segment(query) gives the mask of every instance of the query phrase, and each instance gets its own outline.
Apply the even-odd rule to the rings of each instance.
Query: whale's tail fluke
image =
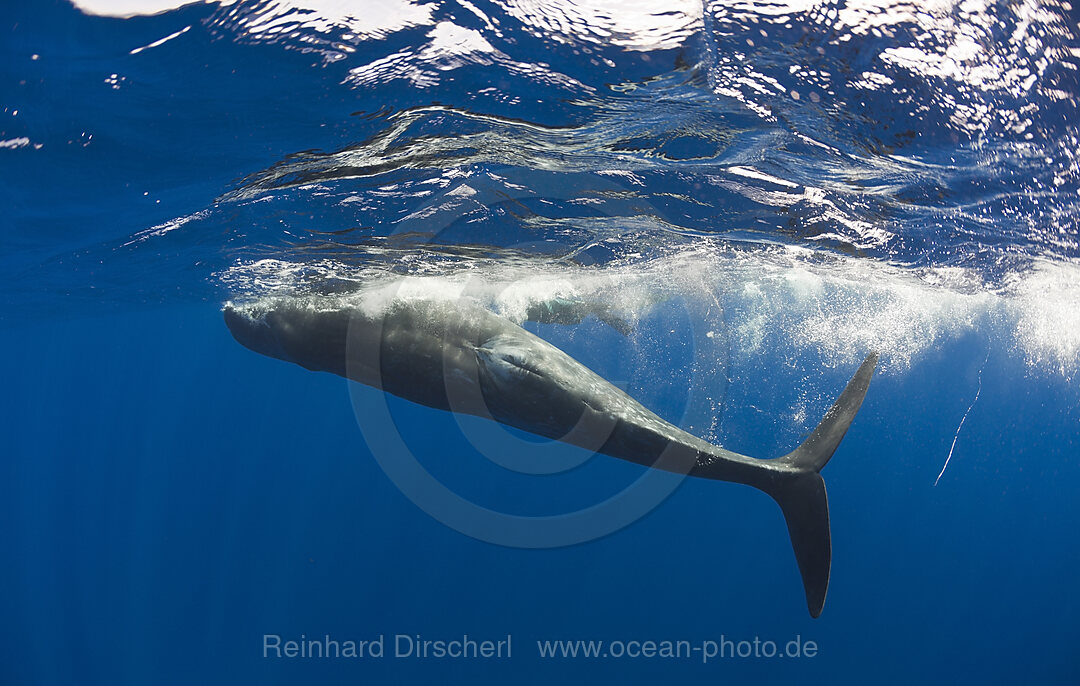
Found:
[[[813,432],[800,446],[786,456],[782,457],[781,461],[808,471],[819,472],[831,458],[862,404],[878,360],[878,352],[871,352],[862,363],[839,397]]]
[[[831,563],[831,542],[828,503],[824,481],[819,472],[832,456],[861,406],[877,363],[878,353],[872,352],[864,361],[832,407],[808,439],[792,452],[779,460],[799,470],[797,475],[776,482],[764,489],[780,506],[783,512],[803,582],[809,611],[815,619],[822,611],[828,586]]]
[[[812,617],[817,618],[822,612],[829,581],[831,562],[831,540],[829,520],[829,511],[824,479],[818,473],[808,473],[786,481],[767,491],[780,506],[783,512],[802,579],[809,611]]]

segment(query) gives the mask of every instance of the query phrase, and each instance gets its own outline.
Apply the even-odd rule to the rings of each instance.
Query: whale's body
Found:
[[[250,349],[318,371],[330,372],[434,408],[488,417],[510,426],[640,464],[705,478],[748,484],[767,493],[782,507],[798,562],[811,615],[817,618],[824,603],[832,560],[826,491],[819,471],[831,457],[862,403],[878,357],[869,355],[814,433],[797,449],[781,458],[764,460],[741,455],[699,439],[664,420],[553,345],[485,309],[456,300],[398,298],[377,308],[361,307],[320,308],[301,301],[280,300],[261,307],[225,306],[224,319],[236,339]]]

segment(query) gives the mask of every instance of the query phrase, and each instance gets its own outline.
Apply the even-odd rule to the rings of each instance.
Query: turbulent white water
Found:
[[[380,288],[399,297],[467,297],[514,321],[523,322],[534,305],[560,299],[603,305],[630,322],[663,315],[672,302],[692,303],[703,335],[724,333],[734,355],[747,357],[769,352],[820,356],[830,366],[849,365],[870,350],[880,350],[884,373],[901,373],[944,342],[977,332],[1025,364],[1070,378],[1080,369],[1080,265],[1037,260],[1028,271],[1007,276],[1004,286],[986,287],[976,274],[957,268],[914,270],[787,246],[746,251],[699,245],[649,260],[625,259],[600,268],[545,261],[463,260],[449,268],[418,256],[411,276],[406,279],[384,270],[351,268],[331,262],[302,264],[271,260],[237,264],[220,276],[240,299],[285,296],[299,292],[318,292],[318,284],[333,279],[353,284],[369,298]],[[355,295],[308,295],[316,302],[346,302]]]

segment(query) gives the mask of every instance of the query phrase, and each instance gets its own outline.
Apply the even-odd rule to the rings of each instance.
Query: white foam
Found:
[[[1015,349],[1022,353],[1030,365],[1055,371],[1070,379],[1080,368],[1080,264],[1039,260],[1029,273],[1013,275],[1012,282],[1003,295],[1011,305],[1011,313],[1015,319],[1014,338]]]
[[[701,244],[648,260],[628,260],[597,269],[544,260],[461,259],[448,268],[445,256],[414,270],[421,275],[403,279],[386,268],[350,267],[329,261],[309,265],[269,260],[238,264],[220,277],[233,291],[248,298],[282,297],[313,276],[356,282],[361,294],[320,296],[325,302],[379,309],[396,298],[469,298],[516,322],[526,320],[530,306],[560,298],[602,306],[603,310],[629,322],[645,316],[660,303],[678,301],[689,305],[703,334],[721,332],[731,345],[731,355],[745,359],[769,353],[819,357],[828,366],[848,366],[873,349],[881,353],[883,374],[900,374],[946,342],[974,333],[984,336],[1024,364],[1071,378],[1080,366],[1080,264],[1039,260],[1006,278],[1004,286],[988,287],[976,272],[958,267],[918,270],[798,248],[774,247],[746,250]]]

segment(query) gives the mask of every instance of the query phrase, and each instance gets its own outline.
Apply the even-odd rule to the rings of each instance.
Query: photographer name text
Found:
[[[512,636],[508,635],[492,638],[474,638],[467,634],[451,637],[430,638],[414,634],[377,635],[368,639],[339,639],[327,634],[319,638],[310,638],[303,634],[298,637],[286,637],[276,634],[263,634],[262,657],[277,659],[334,659],[338,658],[359,659],[405,658],[420,659],[507,659],[512,657]]]

